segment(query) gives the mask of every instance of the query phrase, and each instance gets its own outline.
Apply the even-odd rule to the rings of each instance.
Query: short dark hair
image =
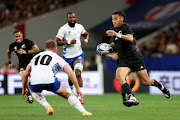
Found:
[[[51,49],[52,50],[56,48],[57,46],[57,45],[56,41],[54,41],[50,39],[46,41],[46,49]]]
[[[120,16],[124,17],[124,21],[126,18],[126,14],[122,11],[114,11],[112,15],[118,14]]]
[[[19,33],[20,31],[21,35],[23,33],[19,30],[15,30],[13,33],[14,36],[15,33]]]
[[[71,14],[76,14],[74,12],[71,12],[67,13],[67,17],[68,19],[68,15]]]

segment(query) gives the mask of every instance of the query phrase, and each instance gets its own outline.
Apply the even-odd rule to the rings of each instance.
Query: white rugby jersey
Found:
[[[50,51],[46,51],[42,52],[34,56],[29,64],[31,67],[30,79],[31,85],[42,84],[46,84],[53,83],[55,81],[54,78],[55,74],[61,69],[64,69],[64,66],[68,64],[66,61],[55,53]]]
[[[83,35],[86,31],[82,25],[77,23],[76,22],[75,27],[71,27],[67,24],[69,23],[67,23],[61,27],[58,32],[56,36],[57,37],[66,41],[69,41],[75,38],[76,42],[76,44],[64,45],[63,46],[63,56],[65,56],[67,58],[73,58],[82,54],[82,51],[80,37],[82,33]]]

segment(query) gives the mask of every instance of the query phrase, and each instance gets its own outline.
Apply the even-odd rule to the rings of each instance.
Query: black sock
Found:
[[[123,102],[127,100],[126,99],[125,93],[120,93],[122,94]]]
[[[161,84],[154,79],[154,86],[158,87],[160,90],[162,86],[161,85]]]
[[[126,83],[121,86],[122,88],[125,92],[126,93],[129,95],[133,93],[132,92],[130,86]]]
[[[73,86],[73,84],[70,80],[69,82],[69,86]]]
[[[27,86],[28,91],[27,94],[27,96],[30,96],[31,95],[30,90]]]

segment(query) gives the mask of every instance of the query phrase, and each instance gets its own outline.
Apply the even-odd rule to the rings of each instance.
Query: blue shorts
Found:
[[[60,80],[59,82],[56,76],[55,78],[55,82],[50,84],[43,84],[31,85],[30,81],[29,84],[29,86],[32,91],[35,92],[42,92],[42,90],[46,90],[50,91],[55,92],[60,88],[61,84]]]
[[[74,58],[65,58],[63,55],[63,59],[72,67],[74,62],[77,61],[82,61],[84,64],[84,52],[82,52],[82,54]]]

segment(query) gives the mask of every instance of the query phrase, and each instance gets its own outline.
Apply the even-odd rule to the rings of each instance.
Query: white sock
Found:
[[[32,95],[34,99],[35,99],[42,105],[47,109],[47,107],[51,106],[50,105],[46,100],[43,94],[38,92],[33,92]]]
[[[69,95],[68,102],[78,110],[80,111],[78,112],[82,112],[81,113],[87,110],[85,110],[85,109],[75,95],[71,95],[70,97]]]
[[[78,99],[82,99],[82,100],[84,99],[80,97],[82,96],[78,95]],[[81,92],[83,93],[83,87],[80,87]]]

